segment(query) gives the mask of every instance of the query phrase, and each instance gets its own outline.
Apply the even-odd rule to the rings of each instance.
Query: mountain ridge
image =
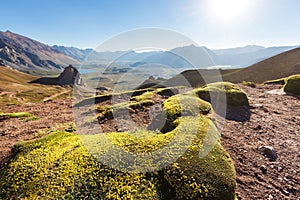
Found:
[[[286,51],[299,47],[300,46],[289,46],[267,47],[256,45],[249,45],[241,47],[222,49],[211,49],[204,46],[197,46],[191,45],[174,48],[168,51],[157,51],[138,53],[132,50],[124,51],[110,51],[100,52],[90,49],[81,49],[74,47],[67,47],[54,45],[53,47],[62,53],[82,61],[87,58],[86,62],[96,63],[97,62],[110,62],[114,61],[119,62],[132,62],[131,66],[136,66],[147,63],[149,64],[154,63],[165,64],[174,67],[183,67],[185,66],[195,68],[206,68],[212,65],[222,66],[223,65],[229,65],[233,68],[244,68],[268,58]],[[199,60],[203,60],[201,64]]]
[[[176,86],[180,85],[197,87],[202,86],[208,83],[204,81],[209,80],[213,82],[216,80],[221,80],[236,83],[240,83],[244,81],[248,81],[258,83],[262,83],[266,81],[275,79],[284,78],[296,74],[300,74],[300,48],[296,48],[271,57],[245,68],[237,69],[218,70],[198,69],[186,70],[175,76],[165,81],[163,85],[172,86]]]
[[[37,41],[27,37],[8,31],[4,32],[0,31],[0,55],[1,63],[9,66],[20,71],[33,74],[40,74],[52,72],[60,72],[63,68],[69,64],[78,64],[80,62],[54,49],[50,46]]]
[[[9,66],[15,69],[31,74],[41,75],[46,74],[58,74],[66,66],[70,64],[74,66],[78,65],[88,57],[87,62],[96,63],[105,63],[113,61],[133,67],[145,64],[157,63],[176,68],[197,68],[204,69],[215,65],[219,66],[224,65],[228,65],[237,68],[243,68],[254,64],[271,57],[298,47],[299,46],[266,47],[255,45],[249,45],[242,47],[223,49],[210,49],[206,47],[200,47],[192,45],[174,48],[168,51],[136,52],[132,50],[127,51],[103,52],[98,52],[92,49],[81,49],[74,47],[57,46],[59,45],[50,46],[29,38],[9,31],[3,32],[0,31],[0,64]]]

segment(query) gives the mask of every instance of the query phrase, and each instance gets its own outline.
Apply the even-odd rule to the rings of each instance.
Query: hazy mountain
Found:
[[[224,79],[230,81],[234,82],[238,82],[242,80],[257,82],[263,82],[269,80],[281,78],[289,76],[295,74],[300,74],[300,48],[296,48],[279,54],[267,59],[250,66],[224,75]]]
[[[157,63],[176,68],[205,68],[209,66],[214,65],[214,60],[216,59],[216,55],[210,50],[205,47],[197,47],[193,45],[189,45],[191,46],[178,47],[166,52],[157,52],[147,57],[143,60],[139,61],[142,63]]]
[[[220,79],[219,75],[222,75],[222,79],[225,81],[234,82],[250,81],[258,83],[264,82],[268,80],[272,80],[281,78],[289,76],[295,74],[300,74],[300,47],[292,50],[282,53],[250,66],[245,68],[239,69],[215,70],[200,69],[196,70],[187,70],[183,72],[164,82],[163,84],[169,86],[185,85],[187,86],[191,85],[195,87],[209,83],[208,81],[218,80]],[[206,80],[205,82],[204,77]]]
[[[64,54],[73,58],[77,60],[82,61],[94,50],[90,48],[85,49],[81,49],[74,47],[68,47],[55,45],[51,47],[53,48]]]
[[[233,48],[221,49],[212,49],[213,52],[217,55],[227,55],[232,54],[230,55],[242,54],[255,52],[260,50],[265,49],[265,47],[256,45],[246,45],[248,46],[240,47]]]
[[[40,74],[58,71],[60,71],[66,66],[70,64],[78,64],[79,62],[73,58],[69,57],[47,45],[43,44],[39,42],[23,36],[13,33],[9,31],[3,32],[0,31],[0,59],[2,60],[2,64],[4,64],[16,69],[27,72],[31,73]]]
[[[296,48],[298,46],[276,47],[265,48],[261,46],[248,46],[228,49],[218,50],[211,50],[205,47],[197,47],[193,45],[189,45],[191,46],[178,47],[171,50],[167,52],[157,52],[150,55],[146,53],[144,54],[145,60],[140,57],[134,57],[138,62],[132,65],[137,66],[138,64],[153,63],[157,63],[178,68],[199,68],[201,69],[216,65],[220,66],[225,65],[229,65],[235,68],[240,68],[249,66],[283,52]]]
[[[72,57],[78,60],[83,61],[89,63],[96,63],[117,62],[129,62],[133,63],[144,59],[152,55],[158,53],[156,52],[144,52],[138,53],[132,50],[130,51],[117,51],[113,52],[109,51],[103,52],[98,52],[92,49],[81,49],[74,47],[67,47],[54,45],[53,48],[54,48],[64,54]]]
[[[233,49],[223,50],[221,52],[218,50],[213,50],[217,55],[216,63],[219,65],[231,65],[235,67],[241,68],[242,67],[246,67],[276,55],[292,49],[297,48],[297,46],[275,47],[263,48],[259,46],[248,46],[244,47],[238,48]]]

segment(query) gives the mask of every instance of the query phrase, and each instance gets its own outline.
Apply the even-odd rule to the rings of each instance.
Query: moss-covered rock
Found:
[[[164,176],[174,189],[178,199],[217,199],[223,200],[230,199],[234,199],[235,181],[235,170],[232,161],[227,153],[216,139],[219,133],[213,123],[205,117],[201,117],[199,122],[202,125],[198,126],[197,137],[189,147],[185,153],[176,160],[173,164],[168,166],[164,171]],[[187,120],[188,125],[195,126],[195,123],[191,123],[191,120]],[[205,154],[206,151],[209,154]]]
[[[33,141],[19,143],[13,148],[14,156],[9,165],[0,171],[0,196],[5,199],[11,198],[26,199],[44,198],[51,199],[167,199],[175,198],[180,199],[214,199],[233,200],[235,184],[235,173],[231,159],[219,143],[219,134],[213,123],[204,116],[190,116],[188,117],[180,117],[174,121],[177,125],[175,129],[165,134],[139,129],[131,132],[99,134],[95,135],[78,135],[64,131],[55,131],[41,139]],[[213,149],[207,154],[200,154],[207,149]]]
[[[82,144],[79,136],[75,134],[62,131],[54,131],[49,135],[36,141],[19,143],[14,148],[15,157],[9,165],[0,172],[0,194],[1,198],[6,199],[14,198],[19,199],[35,199],[39,198],[44,199],[149,199],[158,199],[158,195],[156,187],[158,180],[156,176],[147,177],[146,174],[138,173],[128,173],[115,170],[101,164],[92,156]]]
[[[23,112],[9,113],[1,113],[0,111],[0,119],[4,119],[15,118],[21,118],[32,117],[32,114],[31,114],[27,112]]]
[[[195,89],[194,92],[202,99],[211,102],[212,98],[217,99],[219,98],[223,99],[223,95],[224,96],[226,97],[226,101],[228,105],[237,106],[242,106],[249,105],[248,99],[246,94],[236,85],[228,82],[215,82],[217,83],[212,83],[208,84],[204,87]]]
[[[110,106],[111,105],[101,106],[97,106],[96,110],[100,113],[97,116],[97,118],[101,120],[105,118],[110,119],[111,119],[115,116],[123,114],[127,114],[129,112],[134,112],[134,109],[141,109],[145,107],[153,105],[155,103],[151,100],[145,99],[139,99],[139,101],[128,101],[115,104]]]
[[[300,95],[300,74],[296,74],[298,75],[289,76],[291,77],[286,78],[286,82],[284,86],[284,88],[283,88],[286,93],[292,93],[290,94]]]
[[[200,114],[208,114],[211,110],[212,109],[210,103],[207,102],[195,96],[190,95],[186,94],[178,94],[180,95],[175,95],[169,98],[165,101],[164,100],[163,107],[164,111],[167,113],[168,117],[174,120],[178,118],[180,116],[196,116]]]
[[[158,130],[163,133],[169,132],[170,131],[176,128],[177,125],[174,122],[177,118],[187,116],[192,116],[205,115],[211,112],[212,109],[210,103],[207,102],[195,96],[193,96],[189,94],[180,94],[169,97],[163,104],[163,108],[162,112],[155,117],[148,126],[147,128],[150,130]]]
[[[245,86],[251,87],[254,88],[256,87],[256,84],[253,82],[248,81],[244,81],[241,83]]]
[[[280,78],[282,79],[269,80],[264,82],[263,84],[267,85],[276,84],[280,85],[284,85],[286,81],[286,78]]]

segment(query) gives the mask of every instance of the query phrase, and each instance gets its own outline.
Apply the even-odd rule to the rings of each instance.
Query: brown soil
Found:
[[[35,133],[42,129],[46,128],[50,128],[57,125],[64,123],[68,123],[73,122],[73,117],[71,107],[71,100],[59,100],[55,101],[51,101],[38,103],[28,103],[19,105],[1,106],[0,110],[5,113],[16,112],[28,112],[39,118],[38,120],[30,121],[26,121],[20,118],[7,119],[0,121],[0,169],[6,164],[9,159],[11,149],[16,142],[24,140],[30,140],[36,138],[37,136]]]
[[[234,161],[237,173],[237,184],[238,182],[237,192],[239,199],[274,199],[278,200],[287,199],[300,200],[300,155],[299,151],[300,139],[300,109],[299,98],[286,95],[268,94],[267,92],[274,89],[278,89],[283,86],[276,86],[272,85],[253,88],[247,87],[239,85],[247,94],[249,98],[251,115],[249,121],[243,122],[239,122],[226,120],[226,124],[221,131],[222,138],[221,139],[223,145],[228,151]],[[264,155],[260,149],[261,146],[272,146],[276,151],[279,158],[275,161],[271,161]]]
[[[299,151],[300,137],[300,110],[299,97],[267,93],[269,90],[278,89],[282,86],[271,85],[254,88],[247,87],[240,85],[244,91],[248,94],[250,102],[250,120],[242,122],[227,120],[220,131],[222,136],[221,140],[223,145],[229,152],[235,164],[237,175],[237,194],[240,199],[252,200],[253,199],[287,199],[300,200],[300,155]],[[43,103],[28,104],[9,106],[5,106],[1,108],[2,112],[29,112],[41,118],[36,121],[25,122],[21,119],[8,119],[0,122],[0,169],[7,161],[12,147],[17,141],[24,140],[29,140],[36,137],[34,133],[43,128],[49,128],[54,125],[73,121],[73,118],[70,100],[59,100]],[[157,108],[150,106],[131,113],[131,116],[138,125],[146,127],[150,122],[149,118],[155,116],[155,110],[159,110],[161,101],[158,97],[156,104]],[[260,148],[262,146],[272,146],[276,151],[278,155],[278,159],[274,161],[270,161],[263,153]],[[108,120],[102,123],[102,127],[105,131],[118,130],[113,121]],[[110,101],[101,103],[104,105],[110,104]]]

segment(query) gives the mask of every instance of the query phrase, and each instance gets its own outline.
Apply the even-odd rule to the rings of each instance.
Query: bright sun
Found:
[[[255,0],[206,0],[207,8],[208,13],[209,11],[209,15],[212,19],[220,21],[226,23],[237,21],[239,21],[244,17],[248,15],[254,1]]]

